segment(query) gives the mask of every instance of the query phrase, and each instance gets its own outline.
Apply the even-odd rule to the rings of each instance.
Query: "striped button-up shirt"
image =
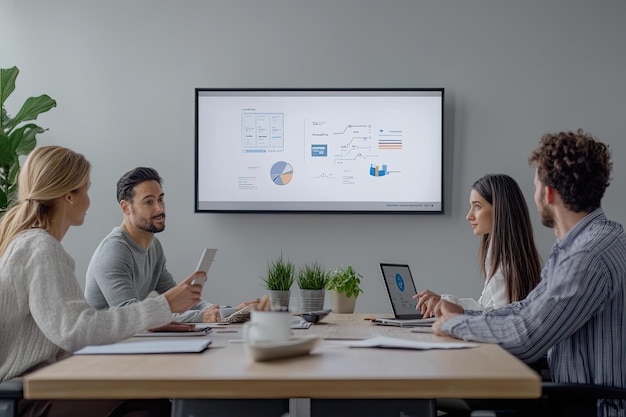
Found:
[[[461,339],[496,343],[527,363],[534,362],[547,353],[552,380],[561,383],[591,383],[626,388],[626,279],[626,236],[621,225],[608,220],[601,209],[597,209],[576,224],[562,239],[555,242],[549,259],[542,270],[540,283],[524,300],[487,313],[469,311],[444,323],[440,328],[445,332]],[[623,402],[607,402],[599,403],[598,416],[626,416]]]

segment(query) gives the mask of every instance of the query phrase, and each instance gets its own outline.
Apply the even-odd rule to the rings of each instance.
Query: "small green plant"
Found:
[[[29,153],[36,147],[36,134],[44,133],[45,129],[33,123],[23,123],[37,119],[38,115],[56,106],[56,101],[46,95],[28,98],[14,117],[9,116],[5,108],[5,101],[15,89],[15,81],[20,71],[15,66],[7,69],[0,69],[0,99],[1,113],[0,144],[0,216],[2,216],[12,202],[15,193],[17,189],[17,178],[20,167],[19,157]]]
[[[280,257],[268,263],[266,276],[261,278],[266,289],[273,291],[289,291],[295,279],[295,267],[293,263],[288,260],[283,260],[282,252]]]
[[[300,289],[309,289],[316,290],[325,289],[329,280],[329,273],[323,269],[323,268],[319,263],[315,262],[311,264],[307,264],[300,268],[297,275],[297,281]]]
[[[353,297],[357,298],[359,294],[363,293],[363,291],[360,287],[361,280],[363,277],[354,270],[353,266],[350,265],[346,267],[339,267],[331,272],[329,281],[327,287],[328,290],[332,290],[344,294],[349,298]]]

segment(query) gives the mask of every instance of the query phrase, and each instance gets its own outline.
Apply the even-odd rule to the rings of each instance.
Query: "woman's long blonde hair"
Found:
[[[66,148],[58,146],[43,146],[35,149],[30,153],[19,174],[17,197],[12,206],[0,221],[0,257],[3,255],[11,241],[23,231],[32,228],[49,229],[51,218],[56,200],[69,192],[76,190],[87,183],[90,176],[91,165],[83,155]]]

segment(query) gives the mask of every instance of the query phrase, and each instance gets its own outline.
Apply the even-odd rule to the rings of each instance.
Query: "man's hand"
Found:
[[[209,307],[202,311],[202,322],[219,322],[221,321],[221,317],[220,306],[216,304]]]
[[[175,313],[181,313],[186,311],[192,306],[200,301],[202,286],[200,285],[192,285],[191,282],[195,279],[201,277],[206,276],[206,273],[201,271],[196,271],[182,282],[164,293],[164,295],[168,302],[170,307],[170,310]]]
[[[444,300],[440,300],[437,304],[434,309],[435,315],[438,318],[432,326],[434,334],[441,336],[447,336],[449,335],[441,330],[441,325],[442,325],[449,320],[463,313],[464,311],[462,307],[456,304]]]
[[[419,299],[418,303],[416,307],[416,310],[420,311],[423,317],[426,318],[432,317],[434,314],[434,309],[437,304],[441,299],[440,295],[429,290],[424,290],[413,296],[413,299]]]

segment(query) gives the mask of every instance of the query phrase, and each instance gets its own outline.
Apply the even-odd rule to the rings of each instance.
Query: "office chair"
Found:
[[[0,383],[0,417],[13,417],[17,416],[17,404],[19,400],[23,398],[23,385],[21,380],[10,380]]]
[[[525,409],[520,409],[515,406],[515,400],[511,400],[511,408],[505,407],[497,409],[476,410],[471,413],[471,417],[499,417],[503,416],[518,417],[530,416],[535,417],[595,417],[597,413],[597,403],[599,399],[623,400],[622,408],[626,406],[626,388],[621,388],[591,384],[586,384],[542,382],[542,395],[540,399],[519,403],[528,405]]]
[[[600,399],[607,399],[626,400],[626,388],[621,388],[608,386],[589,384],[564,384],[548,382],[542,383],[542,409],[544,415],[555,416],[579,417],[596,416],[597,412],[597,401]],[[626,402],[622,402],[622,407],[626,406]]]

